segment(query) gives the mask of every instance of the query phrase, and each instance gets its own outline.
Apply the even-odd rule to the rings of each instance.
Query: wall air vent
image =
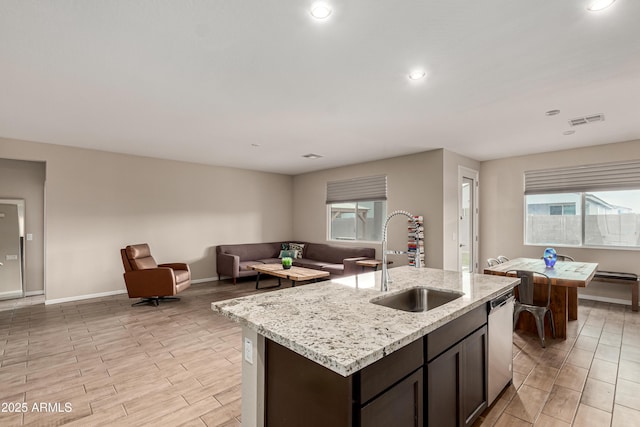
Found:
[[[581,125],[588,124],[596,122],[604,121],[605,119],[604,115],[602,114],[593,114],[595,115],[590,115],[576,118],[569,120],[569,124],[572,126],[576,126]]]

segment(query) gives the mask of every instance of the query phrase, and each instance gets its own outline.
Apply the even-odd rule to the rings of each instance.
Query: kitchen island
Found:
[[[486,406],[486,302],[516,286],[519,279],[447,271],[425,268],[398,267],[390,270],[392,281],[389,292],[379,292],[381,272],[372,272],[315,284],[213,303],[211,309],[243,324],[242,420],[244,425],[384,425],[384,418],[379,414],[392,414],[395,426],[406,415],[412,421],[409,425],[422,424],[423,412],[430,423],[447,413],[435,392],[430,393],[430,388],[440,388],[439,397],[446,397],[447,392],[459,392],[467,379],[475,384],[478,393],[470,398],[482,400],[476,408],[465,409],[454,401],[451,407],[456,425],[465,425],[471,410],[473,420]],[[411,313],[375,304],[371,302],[416,286],[463,294],[458,298],[427,312]],[[447,385],[442,383],[442,375],[451,373],[450,368],[457,369]],[[461,372],[466,362],[469,372]],[[432,404],[439,410],[428,411]]]

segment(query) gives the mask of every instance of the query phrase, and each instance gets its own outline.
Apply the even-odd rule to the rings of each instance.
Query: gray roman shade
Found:
[[[574,192],[601,191],[625,189],[640,189],[640,159],[622,162],[598,164],[581,166],[529,171],[524,171],[525,194],[563,193]]]
[[[385,200],[387,199],[387,177],[384,175],[355,178],[347,180],[333,181],[327,182],[327,204],[342,202]]]

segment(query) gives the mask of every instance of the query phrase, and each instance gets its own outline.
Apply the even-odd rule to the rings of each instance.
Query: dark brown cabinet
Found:
[[[427,394],[427,413],[428,425],[441,427],[458,426],[460,418],[459,404],[460,370],[462,350],[462,345],[456,345],[443,353],[427,364],[426,396]]]
[[[348,377],[344,377],[270,340],[266,340],[265,389],[265,418],[267,426],[318,426],[371,427],[380,426],[423,427],[424,375],[423,339],[412,343]]]
[[[420,339],[392,353],[352,375],[344,377],[270,340],[266,340],[265,365],[265,420],[267,426],[311,426],[360,427],[395,426],[401,427],[444,426],[465,427],[471,425],[487,405],[487,307],[481,306],[444,325]]]
[[[465,339],[462,344],[462,353],[463,359],[461,380],[462,380],[461,394],[462,396],[462,418],[464,426],[470,426],[487,407],[487,366],[488,368],[487,351],[487,325],[480,329]]]
[[[423,427],[423,369],[421,368],[363,407],[360,412],[361,416],[361,427],[386,427],[390,426],[399,427]]]
[[[427,417],[429,426],[458,427],[471,425],[487,406],[487,327],[483,326],[479,329],[429,362],[427,366]]]
[[[426,424],[430,426],[450,426],[461,427],[471,425],[474,421],[487,406],[487,313],[486,306],[480,306],[433,331],[425,337],[426,347],[425,352],[427,361],[426,374]]]

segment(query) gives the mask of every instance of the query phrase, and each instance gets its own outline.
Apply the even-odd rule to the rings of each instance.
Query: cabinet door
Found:
[[[462,415],[463,425],[470,426],[475,420],[487,407],[487,327],[485,326],[466,338],[462,342],[462,359],[461,374],[462,386],[460,390],[463,414]]]
[[[422,427],[423,423],[423,369],[421,368],[379,396],[361,409],[361,427],[386,427],[390,426],[399,427]]]
[[[427,368],[427,382],[426,393],[428,426],[447,427],[456,427],[460,425],[460,407],[459,393],[461,377],[461,368],[462,348],[462,344],[457,344],[428,363]]]
[[[266,338],[265,385],[265,425],[281,427],[324,427],[328,426],[349,427],[353,425],[352,376],[344,377]]]

